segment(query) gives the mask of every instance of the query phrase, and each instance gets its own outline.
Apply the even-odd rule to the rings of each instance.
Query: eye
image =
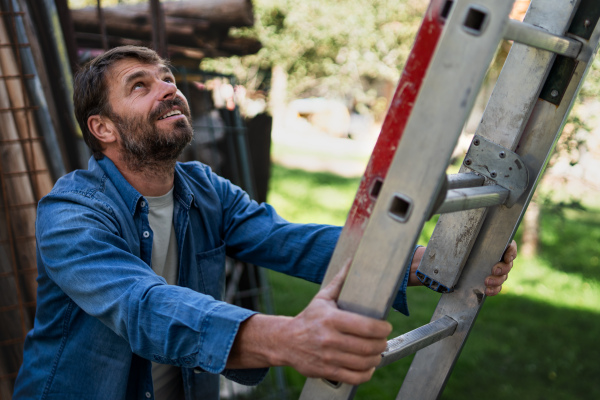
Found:
[[[132,87],[132,91],[137,90],[143,88],[144,88],[144,83],[142,82],[139,82],[135,83]]]
[[[172,77],[167,76],[167,77],[164,78],[164,80],[165,82],[175,84],[175,79]]]

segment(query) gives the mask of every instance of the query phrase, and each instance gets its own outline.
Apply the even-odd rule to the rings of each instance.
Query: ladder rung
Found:
[[[483,176],[473,173],[458,173],[456,174],[448,175],[448,189],[456,189],[470,187],[482,186],[485,180]]]
[[[510,40],[561,55],[572,58],[577,58],[582,47],[582,43],[574,39],[567,37],[557,35],[550,33],[543,29],[530,24],[514,20],[510,20],[507,26],[507,30],[504,39]]]
[[[439,341],[451,335],[455,332],[458,322],[449,316],[443,316],[443,317],[426,325],[420,327],[412,331],[406,333],[396,338],[389,340],[386,350],[382,355],[382,360],[377,368],[381,368],[416,352],[421,349]]]
[[[448,191],[445,201],[435,212],[435,214],[440,214],[466,210],[493,206],[503,204],[506,200],[510,192],[509,190],[499,185],[491,185],[487,186],[473,187],[467,188],[453,189]]]

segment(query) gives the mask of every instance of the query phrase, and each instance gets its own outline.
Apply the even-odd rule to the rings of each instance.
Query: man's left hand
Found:
[[[509,273],[513,266],[513,261],[517,255],[517,246],[515,241],[513,240],[510,245],[506,250],[501,261],[493,266],[491,275],[487,276],[484,281],[486,287],[485,294],[488,296],[494,296],[500,293],[503,284],[507,279]]]
[[[513,240],[505,252],[501,261],[496,264],[492,267],[491,274],[485,278],[484,283],[486,287],[485,292],[486,296],[494,296],[501,292],[503,282],[507,281],[508,274],[511,270],[513,266],[513,261],[517,255],[517,243]],[[419,247],[415,252],[412,262],[408,285],[411,286],[420,286],[421,284],[416,275],[416,271],[425,252],[425,247]]]

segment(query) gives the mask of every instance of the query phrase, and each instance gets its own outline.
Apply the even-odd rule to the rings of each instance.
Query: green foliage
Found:
[[[364,107],[377,105],[377,94],[374,85],[385,81],[395,83],[413,42],[415,33],[421,21],[427,2],[420,0],[309,0],[300,2],[285,0],[254,0],[256,22],[253,28],[236,30],[233,34],[243,36],[252,36],[260,39],[264,47],[257,55],[221,60],[204,60],[201,67],[236,74],[244,81],[250,81],[256,78],[260,71],[268,71],[273,65],[280,65],[288,74],[289,98],[319,96],[351,100]]]

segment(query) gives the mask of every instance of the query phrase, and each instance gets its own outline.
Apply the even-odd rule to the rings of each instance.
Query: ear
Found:
[[[109,118],[98,115],[93,115],[88,118],[87,124],[89,131],[102,143],[106,145],[117,141],[117,132],[115,126]]]

